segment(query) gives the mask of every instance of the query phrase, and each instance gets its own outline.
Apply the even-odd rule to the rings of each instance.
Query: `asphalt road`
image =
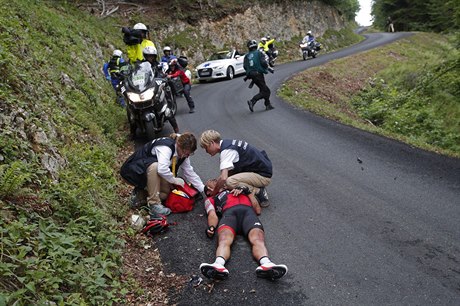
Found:
[[[232,258],[227,265],[231,276],[225,281],[212,285],[206,280],[198,287],[187,286],[183,291],[171,292],[171,299],[181,305],[456,305],[460,304],[460,161],[415,149],[404,144],[333,122],[294,108],[276,97],[275,92],[283,82],[295,73],[340,57],[367,50],[403,37],[408,33],[381,33],[367,35],[364,42],[339,52],[324,54],[313,60],[293,62],[276,67],[276,72],[267,76],[267,83],[272,90],[272,100],[275,110],[265,111],[261,100],[255,107],[255,113],[250,113],[246,103],[256,92],[256,88],[248,89],[242,78],[194,86],[191,93],[196,102],[196,113],[188,114],[185,100],[180,97],[177,119],[182,131],[193,131],[197,137],[206,129],[218,129],[224,138],[244,139],[255,146],[266,150],[274,165],[273,181],[268,190],[272,206],[263,210],[260,218],[265,227],[267,245],[273,262],[286,264],[290,270],[284,279],[274,282],[256,278],[255,269],[258,265],[251,257],[249,245],[242,237],[238,238],[232,249]],[[164,263],[165,272],[186,275],[200,275],[199,264],[214,261],[216,239],[210,240],[205,237],[206,219],[202,206],[198,204],[192,212],[170,216],[169,220],[179,222],[167,232],[156,237]],[[210,157],[200,147],[192,158],[193,165],[204,181],[218,175],[218,157]],[[169,127],[163,134],[171,132]]]

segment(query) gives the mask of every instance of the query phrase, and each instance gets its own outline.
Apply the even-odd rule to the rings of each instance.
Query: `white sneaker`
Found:
[[[273,280],[278,279],[284,276],[288,271],[288,269],[286,265],[277,265],[271,262],[260,266],[256,268],[256,275],[259,277],[268,279]]]
[[[223,280],[227,278],[229,274],[229,272],[224,266],[217,263],[210,264],[206,263],[202,263],[200,266],[200,269],[203,275],[208,278],[220,280]]]
[[[154,215],[155,214],[165,215],[166,216],[170,214],[171,212],[171,210],[170,209],[166,207],[161,204],[151,204],[149,205],[150,209],[150,214]]]

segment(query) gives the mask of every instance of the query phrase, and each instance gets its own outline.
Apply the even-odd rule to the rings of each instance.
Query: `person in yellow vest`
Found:
[[[269,45],[275,42],[275,40],[274,38],[269,40],[267,37],[262,37],[258,45],[259,50],[260,49],[264,49],[262,50],[267,53],[267,52],[269,49]]]
[[[128,59],[130,64],[134,64],[138,61],[142,61],[144,60],[143,53],[143,49],[146,47],[151,46],[155,48],[156,48],[153,42],[147,38],[149,32],[145,24],[141,23],[138,23],[134,25],[133,29],[141,31],[142,35],[142,42],[138,44],[134,45],[128,45],[127,48],[127,53]]]

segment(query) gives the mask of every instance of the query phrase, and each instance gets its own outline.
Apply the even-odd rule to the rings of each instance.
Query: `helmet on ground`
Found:
[[[134,25],[133,29],[136,30],[141,30],[148,31],[148,30],[145,24],[141,23],[138,23]]]
[[[122,55],[122,51],[117,49],[118,50],[114,50],[113,52],[113,56],[116,56],[121,57]]]
[[[257,42],[254,40],[250,40],[247,42],[247,46],[249,50],[257,48]]]
[[[163,50],[164,52],[169,51],[171,51],[171,48],[169,46],[165,46]]]
[[[144,57],[150,55],[157,55],[157,49],[154,47],[152,46],[148,46],[143,49],[143,53]]]
[[[266,37],[262,37],[261,40],[261,41],[266,42],[267,40],[267,38]]]

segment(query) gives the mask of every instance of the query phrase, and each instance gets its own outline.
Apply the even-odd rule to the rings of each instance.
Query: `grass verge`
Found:
[[[295,76],[283,85],[278,94],[287,101],[300,108],[352,126],[399,140],[420,148],[456,157],[460,157],[460,106],[458,98],[460,94],[460,73],[459,54],[452,37],[425,33],[418,34],[383,47],[331,62],[320,67],[310,69]]]

